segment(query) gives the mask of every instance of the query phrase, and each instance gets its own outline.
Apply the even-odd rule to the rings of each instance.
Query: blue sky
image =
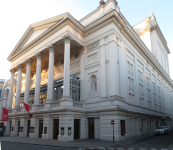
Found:
[[[1,70],[0,75],[0,79],[6,79],[10,77],[9,68],[10,70],[10,62],[6,61],[8,56],[22,36],[30,24],[67,12],[68,12],[72,15],[78,20],[82,18],[96,9],[99,5],[99,0],[0,0],[0,17],[1,21],[0,26],[0,50],[1,54],[0,61],[0,66]],[[172,52],[173,50],[173,10],[172,8],[173,4],[173,0],[164,0],[166,1],[160,0],[118,0],[118,5],[120,8],[120,10],[132,26],[142,21],[147,17],[151,15],[152,11],[154,13],[161,30],[167,41],[169,47]],[[171,77],[173,78],[173,69],[171,66],[173,63],[173,55],[171,52],[169,59],[170,59],[170,63]]]

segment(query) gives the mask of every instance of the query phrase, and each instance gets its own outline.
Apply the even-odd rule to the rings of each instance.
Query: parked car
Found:
[[[166,126],[158,126],[155,132],[155,136],[157,134],[168,134],[168,130]]]

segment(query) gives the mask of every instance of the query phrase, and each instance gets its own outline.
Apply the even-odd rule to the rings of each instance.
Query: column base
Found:
[[[24,133],[23,132],[19,132],[19,137],[24,137]]]
[[[42,134],[42,139],[49,139],[49,135],[47,134]]]

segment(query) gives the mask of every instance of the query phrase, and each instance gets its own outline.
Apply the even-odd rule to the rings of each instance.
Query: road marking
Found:
[[[155,148],[151,148],[151,150],[158,150]]]
[[[122,148],[117,148],[117,150],[125,150]]]
[[[145,148],[139,148],[139,150],[148,150]]]
[[[161,140],[159,139],[153,142],[154,143],[155,143]]]
[[[107,148],[110,149],[115,149],[113,148]]]
[[[170,150],[168,149],[160,149],[163,150]]]
[[[134,150],[134,148],[128,148],[128,150]]]

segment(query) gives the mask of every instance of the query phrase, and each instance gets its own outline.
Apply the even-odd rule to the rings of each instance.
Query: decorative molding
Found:
[[[18,70],[22,70],[23,66],[20,64],[18,65],[17,66]]]
[[[25,62],[27,65],[31,65],[32,64],[32,60],[30,59],[26,59]]]
[[[74,40],[74,38],[68,33],[67,32],[64,36],[63,35],[61,39],[64,40],[64,43],[67,44]]]
[[[87,57],[87,63],[88,65],[98,61],[99,60],[98,57],[98,52],[97,52],[93,54],[92,54]]]
[[[76,62],[71,64],[70,66],[70,70],[73,71],[79,69],[80,69],[80,61],[78,61]]]
[[[99,41],[96,42],[88,46],[87,47],[87,51],[89,51],[99,47]]]
[[[50,52],[54,52],[56,50],[56,46],[52,44],[51,44],[47,46],[47,48],[49,51]]]
[[[37,53],[34,55],[38,58],[36,59],[42,59],[43,56],[42,53]]]

